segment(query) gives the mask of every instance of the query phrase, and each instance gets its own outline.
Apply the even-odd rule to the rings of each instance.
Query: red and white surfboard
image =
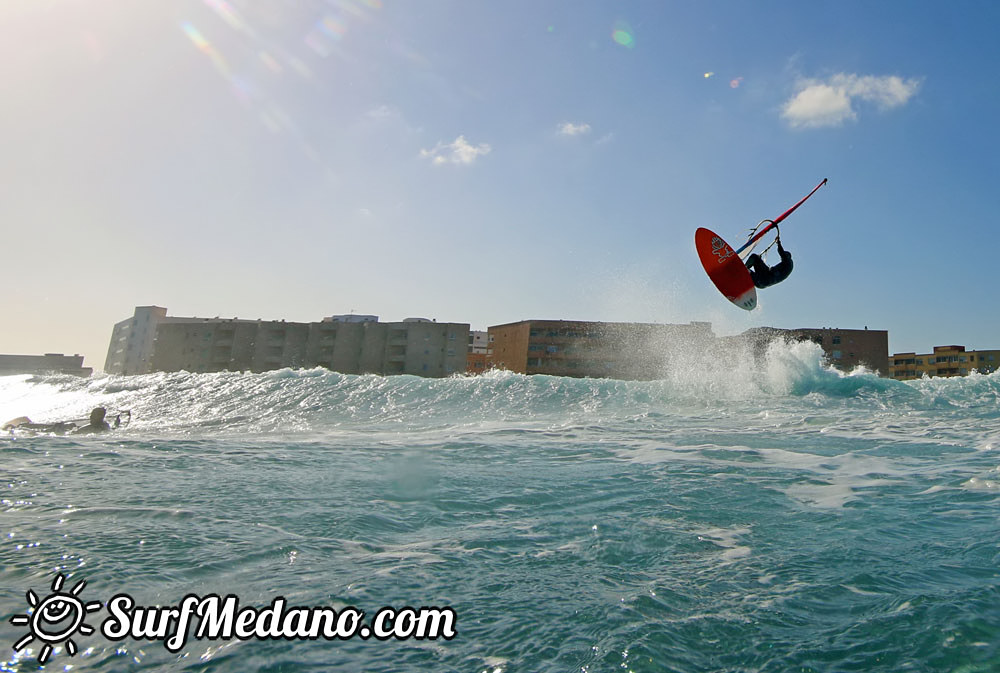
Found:
[[[695,244],[701,262],[709,277],[722,294],[734,304],[746,310],[753,310],[757,303],[756,289],[749,271],[742,260],[725,240],[707,228],[698,228],[695,234]]]
[[[734,304],[746,310],[753,310],[757,303],[756,289],[749,271],[745,266],[744,259],[749,256],[755,244],[769,231],[774,228],[797,209],[818,190],[828,182],[825,178],[812,191],[774,220],[764,220],[755,228],[747,242],[736,251],[726,241],[712,231],[705,228],[697,228],[695,235],[695,244],[701,263],[712,281],[722,294]]]

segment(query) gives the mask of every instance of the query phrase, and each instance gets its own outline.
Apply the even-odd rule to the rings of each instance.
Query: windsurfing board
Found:
[[[749,311],[755,309],[757,302],[756,289],[749,271],[741,258],[731,246],[720,236],[706,228],[697,228],[695,235],[695,244],[701,262],[709,277],[721,293],[735,305]]]

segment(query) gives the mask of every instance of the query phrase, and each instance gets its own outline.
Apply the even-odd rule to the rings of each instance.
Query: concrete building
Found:
[[[325,321],[311,324],[309,366],[323,366],[339,372],[353,374],[371,373],[384,375],[403,374],[430,377],[445,377],[466,371],[469,323],[441,323],[430,320],[410,318],[398,323]]]
[[[83,356],[77,355],[68,356],[60,353],[50,353],[42,355],[0,355],[0,375],[59,373],[86,377],[92,374],[92,368],[83,366]]]
[[[153,347],[158,328],[162,325],[180,323],[199,323],[207,320],[202,318],[168,317],[166,308],[155,306],[141,306],[135,308],[133,316],[114,325],[104,369],[107,373],[123,375],[144,374],[153,371],[152,362]]]
[[[977,350],[967,351],[965,347],[960,345],[933,346],[933,353],[919,354],[913,352],[892,354],[888,370],[888,376],[898,380],[907,380],[920,378],[925,375],[931,377],[948,377],[969,375],[973,370],[986,374],[994,372],[1000,364],[1000,350]]]
[[[468,344],[470,353],[486,354],[490,344],[488,331],[475,330],[477,331],[470,331]]]
[[[488,337],[492,350],[488,357],[489,366],[524,374],[542,374],[577,377],[601,377],[637,380],[657,379],[669,364],[670,359],[686,352],[705,350],[715,339],[709,323],[695,322],[685,325],[591,322],[551,320],[527,320],[488,327]]]
[[[469,335],[466,373],[471,374],[483,374],[488,368],[489,335],[487,331],[478,331],[471,331]]]
[[[812,341],[821,346],[829,363],[840,370],[849,371],[861,365],[876,372],[881,376],[889,376],[888,335],[887,330],[880,330],[832,328],[803,328],[787,329],[763,327],[746,330],[740,337],[748,340],[758,349],[766,349],[767,344],[771,339],[778,338]]]
[[[265,371],[287,367],[298,368],[324,367],[343,373],[408,374],[431,377],[442,377],[466,371],[469,325],[464,323],[442,323],[422,318],[410,318],[401,322],[379,323],[377,316],[339,315],[312,323],[212,318],[170,318],[162,307],[137,307],[135,317],[115,325],[106,368],[109,373],[132,374],[165,371],[217,372],[222,371]]]
[[[305,348],[309,330],[307,324],[272,321],[255,321],[214,318],[180,322],[164,322],[157,327],[150,360],[150,371],[174,371],[207,372],[230,371],[263,371],[285,367],[306,367]]]
[[[635,380],[656,379],[679,369],[737,366],[748,357],[763,358],[770,343],[776,339],[809,340],[820,345],[830,363],[846,372],[861,364],[884,376],[888,373],[888,332],[883,330],[872,330],[800,328],[796,329],[753,328],[735,336],[716,338],[709,323],[700,322],[678,325],[530,320],[489,327],[490,353],[486,365],[525,374],[604,377]]]

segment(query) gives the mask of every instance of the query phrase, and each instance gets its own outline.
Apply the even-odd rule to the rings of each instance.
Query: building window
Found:
[[[833,351],[832,352],[832,358],[838,360],[842,358],[842,352],[839,350],[835,350]]]
[[[841,343],[841,337],[838,335],[836,335],[832,337],[832,342],[835,346]]]

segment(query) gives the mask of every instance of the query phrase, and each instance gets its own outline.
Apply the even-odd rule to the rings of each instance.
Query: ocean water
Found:
[[[86,415],[97,404],[133,412],[131,425],[105,437],[3,436],[0,449],[0,671],[39,670],[41,636],[14,652],[14,643],[38,630],[26,591],[44,603],[60,573],[81,600],[99,603],[84,619],[94,633],[72,632],[54,647],[43,668],[63,671],[460,671],[469,673],[679,671],[949,671],[965,673],[1000,670],[1000,374],[897,383],[860,370],[846,375],[824,366],[818,346],[775,344],[761,362],[748,358],[738,371],[695,360],[672,362],[659,381],[639,382],[498,374],[445,380],[343,375],[323,370],[76,378],[45,376],[0,377],[0,421],[26,414],[38,422]],[[101,631],[110,598],[123,592],[141,606],[178,606],[186,596],[236,595],[241,606],[267,607],[280,596],[291,606],[355,607],[370,616],[383,607],[450,607],[454,612],[454,638],[190,639],[174,653],[157,637],[110,639]]]

